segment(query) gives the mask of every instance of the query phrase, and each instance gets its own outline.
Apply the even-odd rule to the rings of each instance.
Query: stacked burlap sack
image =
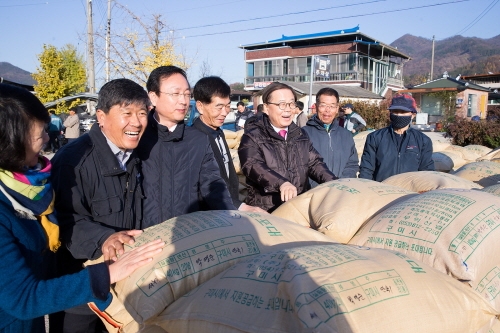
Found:
[[[436,269],[468,284],[494,307],[500,311],[500,257],[496,254],[500,253],[500,198],[487,192],[463,189],[440,189],[427,192],[393,205],[368,221],[348,243],[352,244],[387,249],[402,253],[422,263],[430,265]]]
[[[166,248],[148,265],[114,287],[115,299],[109,308],[99,313],[112,332],[189,332],[420,332],[495,332],[500,312],[500,259],[497,254],[500,250],[500,197],[477,189],[481,186],[456,176],[437,172],[433,175],[422,172],[423,178],[442,177],[433,188],[422,194],[398,186],[361,179],[341,179],[324,184],[285,203],[271,215],[245,214],[238,212],[199,212],[182,216],[148,229],[137,240],[136,246],[159,237],[168,242]],[[465,188],[455,189],[445,188],[457,184]]]
[[[491,148],[479,145],[470,145],[463,147],[449,144],[447,147],[438,144],[437,150],[435,146],[436,141],[433,141],[433,153],[432,157],[435,164],[435,168],[437,171],[448,172],[458,169],[464,165],[473,162],[489,159],[490,153],[492,150]]]
[[[166,242],[166,246],[160,254],[154,257],[152,262],[138,269],[126,279],[119,282],[112,288],[113,300],[109,307],[101,311],[92,303],[91,308],[101,317],[109,332],[138,332],[146,328],[151,329],[152,322],[169,305],[196,287],[243,259],[270,252],[300,246],[333,243],[331,239],[313,230],[269,214],[245,213],[234,211],[203,211],[180,216],[146,229],[140,236],[136,237],[135,247],[158,238]]]
[[[399,252],[338,244],[297,247],[264,254],[243,260],[185,295],[164,310],[156,319],[154,323],[169,332],[267,333],[288,332],[402,332],[409,333],[432,332],[441,333],[474,332],[491,323],[499,312],[471,288],[429,266]]]
[[[247,195],[247,191],[245,178],[241,172],[241,167],[238,154],[238,149],[244,130],[240,130],[236,132],[227,130],[224,130],[225,137],[227,142],[230,149],[230,153],[239,181],[239,200],[244,201]]]

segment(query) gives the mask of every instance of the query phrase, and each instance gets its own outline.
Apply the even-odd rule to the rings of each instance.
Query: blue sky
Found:
[[[496,13],[500,12],[499,0],[336,0],[332,1],[276,0],[193,0],[177,1],[155,0],[119,0],[118,2],[146,21],[155,14],[159,14],[173,34],[177,49],[185,54],[192,66],[187,72],[192,85],[200,78],[200,66],[204,62],[209,64],[213,74],[222,76],[228,83],[243,82],[245,71],[243,51],[238,46],[279,38],[283,35],[297,35],[351,28],[359,24],[361,32],[388,44],[407,33],[431,39],[434,34],[438,41],[458,34],[469,37],[490,38],[500,34],[500,24]],[[85,51],[86,15],[86,0],[0,0],[0,61],[7,62],[33,73],[38,65],[37,56],[42,50],[43,43],[61,47],[69,43],[74,44],[83,55]],[[107,0],[93,0],[94,28],[103,31],[106,20]],[[113,10],[112,26],[122,23],[125,14],[114,5]],[[104,63],[97,63],[98,77],[103,78]],[[103,82],[102,78],[97,84],[98,89]]]

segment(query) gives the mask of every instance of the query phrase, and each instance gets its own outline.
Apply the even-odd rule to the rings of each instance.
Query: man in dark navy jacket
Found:
[[[152,71],[147,82],[147,89],[153,107],[148,116],[148,125],[137,149],[142,165],[144,196],[143,223],[145,227],[155,225],[173,217],[201,210],[235,210],[233,203],[225,182],[222,178],[207,135],[191,127],[185,126],[184,119],[187,112],[191,96],[190,89],[186,74],[182,69],[175,66],[161,66]]]
[[[389,109],[390,113],[391,125],[369,134],[366,141],[361,161],[359,177],[378,181],[382,181],[394,175],[407,172],[418,171],[434,171],[434,163],[432,159],[432,143],[429,137],[417,130],[410,128],[410,123],[417,113],[415,100],[409,95],[397,95],[393,99]]]
[[[227,115],[230,111],[230,86],[219,77],[211,76],[200,79],[196,84],[193,90],[194,99],[196,100],[196,106],[201,116],[195,120],[193,127],[208,135],[215,159],[218,164],[221,176],[227,184],[233,203],[238,210],[245,211],[251,211],[263,213],[268,213],[258,207],[251,206],[244,203],[239,200],[239,185],[238,178],[223,131],[219,128],[222,126]]]

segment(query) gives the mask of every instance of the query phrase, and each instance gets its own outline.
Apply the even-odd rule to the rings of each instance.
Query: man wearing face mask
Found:
[[[375,180],[380,182],[394,175],[407,172],[420,171],[434,171],[434,163],[432,159],[432,143],[429,137],[417,130],[410,128],[411,121],[417,113],[415,100],[410,95],[395,95],[389,108],[390,114],[391,125],[376,131],[368,135],[366,141],[361,160],[359,178]]]

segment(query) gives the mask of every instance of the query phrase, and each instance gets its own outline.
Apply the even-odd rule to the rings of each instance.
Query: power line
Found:
[[[497,4],[499,0],[493,0],[487,7],[484,11],[480,13],[478,17],[477,17],[470,23],[467,26],[457,33],[454,35],[459,35],[466,32],[482,19],[489,11],[492,8]]]
[[[375,15],[406,11],[417,9],[440,6],[449,4],[453,4],[470,1],[471,0],[455,0],[457,1],[452,1],[434,4],[407,8],[402,9],[388,10],[366,14],[359,14],[340,17],[318,20],[300,22],[296,22],[285,24],[270,26],[250,28],[221,32],[201,34],[188,36],[177,37],[174,39],[180,39],[200,37],[206,36],[226,34],[247,31],[261,30],[264,29],[281,27],[293,25],[307,24],[330,21],[349,18],[368,16]]]
[[[23,7],[27,6],[44,5],[48,5],[48,2],[43,2],[41,3],[25,4],[9,5],[0,6],[0,8],[13,7]]]
[[[246,0],[237,0],[239,1],[234,1],[222,3],[211,5],[206,6],[198,7],[191,8],[178,10],[174,11],[170,11],[169,13],[173,13],[178,12],[187,11],[204,8],[214,7],[222,5],[234,3],[241,2],[245,1],[246,3]]]
[[[375,1],[370,1],[353,4],[344,5],[340,6],[336,6],[321,8],[310,10],[296,12],[292,12],[284,14],[257,17],[257,18],[246,19],[242,19],[228,22],[217,23],[198,26],[186,27],[187,28],[173,29],[177,31],[200,28],[207,27],[223,25],[235,23],[239,23],[243,22],[260,20],[264,19],[281,17],[285,16],[296,15],[325,10],[342,8],[343,7],[349,7],[353,6],[386,1],[387,0],[373,0]]]

